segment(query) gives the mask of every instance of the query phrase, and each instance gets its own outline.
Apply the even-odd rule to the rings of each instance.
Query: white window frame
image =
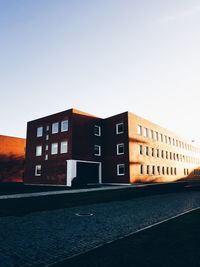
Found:
[[[117,174],[118,176],[122,176],[125,175],[125,164],[117,164]],[[123,166],[123,173],[120,173],[119,171],[121,166]]]
[[[68,153],[68,141],[62,141],[60,144],[60,153],[63,154]],[[66,143],[66,151],[62,152],[62,144],[63,144]]]
[[[42,127],[38,127],[37,130],[37,137],[42,137],[43,135],[43,127],[41,126]],[[41,129],[41,134],[39,133],[40,131]]]
[[[97,125],[94,125],[94,135],[97,136],[101,136],[101,126]],[[99,130],[98,131],[96,134],[95,132],[95,128]]]
[[[35,155],[38,156],[42,156],[42,146],[40,145],[38,146],[36,146],[36,151]],[[41,153],[38,153],[39,152]]]
[[[59,126],[59,122],[54,122],[56,123],[52,123],[52,134],[55,134],[59,132]],[[58,129],[57,127],[58,130],[56,131],[54,131],[54,125],[58,125]]]
[[[101,156],[101,146],[99,145],[94,145],[94,154],[96,156]],[[98,148],[98,153],[95,152],[96,149],[95,148]]]
[[[51,146],[51,155],[55,155],[58,154],[58,143],[52,143]],[[52,153],[53,147],[53,145],[56,145],[57,146],[57,150],[56,153]]]
[[[116,134],[123,134],[124,132],[124,123],[120,123],[116,124]],[[119,126],[122,125],[123,126],[123,130],[121,131],[119,131]]]
[[[38,166],[40,168],[40,172],[41,172],[41,168],[42,170],[41,165],[36,165],[35,168],[35,176],[41,176],[41,174],[42,173],[38,173]]]
[[[121,155],[124,154],[124,143],[119,143],[121,144],[117,144],[117,155]],[[123,152],[121,154],[119,151],[121,146],[122,148],[123,146]]]
[[[65,120],[61,121],[61,132],[65,132],[68,131],[69,128],[69,124],[68,120]],[[63,126],[66,121],[67,123],[67,128],[65,129],[63,129]]]

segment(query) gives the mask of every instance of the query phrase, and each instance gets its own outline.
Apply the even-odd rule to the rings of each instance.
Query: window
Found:
[[[150,138],[153,139],[154,139],[154,131],[152,130],[150,130]]]
[[[61,122],[61,132],[68,131],[68,120],[65,120]]]
[[[138,125],[137,128],[137,133],[140,135],[142,135],[142,126]]]
[[[171,175],[173,175],[173,167],[171,167]]]
[[[46,131],[49,131],[49,125],[46,126]]]
[[[124,153],[124,144],[123,143],[121,144],[117,144],[117,155],[125,154]]]
[[[46,145],[45,148],[46,152],[48,149],[48,145]]]
[[[46,140],[49,140],[49,135],[47,134],[46,136]]]
[[[97,145],[95,145],[94,148],[94,155],[99,156],[101,155],[101,146]]]
[[[144,166],[142,165],[140,165],[140,174],[143,174],[144,172]]]
[[[161,157],[164,158],[164,150],[161,150]]]
[[[163,134],[160,133],[159,135],[159,139],[162,143],[163,141]]]
[[[64,141],[60,143],[60,152],[61,154],[69,152],[68,151],[68,142],[66,141]]]
[[[158,158],[159,156],[159,149],[156,149],[157,155]]]
[[[139,154],[142,155],[143,153],[143,146],[141,145],[139,145]]]
[[[117,175],[125,175],[125,164],[118,164],[117,167]]]
[[[168,142],[171,146],[171,139],[172,138],[168,137]]]
[[[45,160],[48,160],[48,155],[45,155]]]
[[[53,155],[58,153],[58,143],[52,143],[51,146],[51,154]]]
[[[57,122],[55,123],[53,123],[52,126],[52,134],[58,133],[59,129],[59,123]]]
[[[117,124],[116,125],[116,134],[120,134],[124,132],[124,124],[123,123],[119,123]]]
[[[170,152],[170,160],[172,160],[172,152]]]
[[[159,140],[159,136],[158,132],[155,132],[156,136],[156,140],[158,141]]]
[[[146,128],[144,128],[144,137],[148,137],[148,129]]]
[[[154,157],[154,149],[153,147],[151,153],[152,157]]]
[[[94,128],[94,135],[97,136],[101,136],[101,127],[97,125],[95,125]]]
[[[147,165],[147,173],[149,176],[150,172],[150,167],[151,166]]]
[[[167,175],[169,175],[169,167],[167,167],[166,170]]]
[[[157,172],[159,176],[160,174],[160,166],[157,166]]]
[[[165,167],[163,165],[162,170],[162,174],[165,175]]]
[[[168,151],[166,151],[166,159],[168,159]]]
[[[167,136],[165,134],[165,141],[166,145],[167,143],[168,139],[167,141]]]
[[[41,176],[41,165],[36,165],[35,168],[35,176]]]
[[[174,170],[174,175],[177,175],[177,171],[175,167]]]
[[[42,146],[36,146],[36,156],[41,156],[42,154]]]
[[[149,154],[149,147],[146,147],[146,156],[150,155]]]
[[[155,175],[155,166],[152,166],[152,175]]]
[[[37,137],[41,137],[43,134],[43,127],[38,127],[37,130]]]

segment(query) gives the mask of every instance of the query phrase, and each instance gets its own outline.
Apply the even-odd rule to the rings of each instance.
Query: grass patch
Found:
[[[166,267],[180,266],[184,267],[188,266],[193,267],[200,266],[200,253],[199,249],[200,239],[200,211],[198,210],[191,213],[186,214],[177,218],[141,232],[120,240],[115,241],[94,250],[68,260],[52,265],[55,267],[83,267],[81,266],[90,267],[106,267],[110,266],[119,267],[123,266],[130,267],[134,266],[139,267],[153,266]]]

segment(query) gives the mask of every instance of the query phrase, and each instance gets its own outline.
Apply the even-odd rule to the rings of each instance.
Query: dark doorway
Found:
[[[77,174],[76,178],[72,179],[74,180],[72,181],[73,185],[85,185],[91,183],[99,183],[99,164],[97,163],[78,162],[77,162]]]

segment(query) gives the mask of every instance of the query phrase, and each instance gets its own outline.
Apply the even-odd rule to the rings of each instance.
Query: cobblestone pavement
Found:
[[[123,201],[91,205],[51,211],[37,212],[19,217],[13,216],[0,218],[0,267],[9,266],[45,266],[76,254],[87,251],[94,247],[105,243],[109,241],[117,239],[144,227],[168,218],[177,214],[200,206],[200,192],[184,192],[152,196]],[[95,214],[93,216],[87,217],[76,216],[75,213],[83,213],[87,212]]]

